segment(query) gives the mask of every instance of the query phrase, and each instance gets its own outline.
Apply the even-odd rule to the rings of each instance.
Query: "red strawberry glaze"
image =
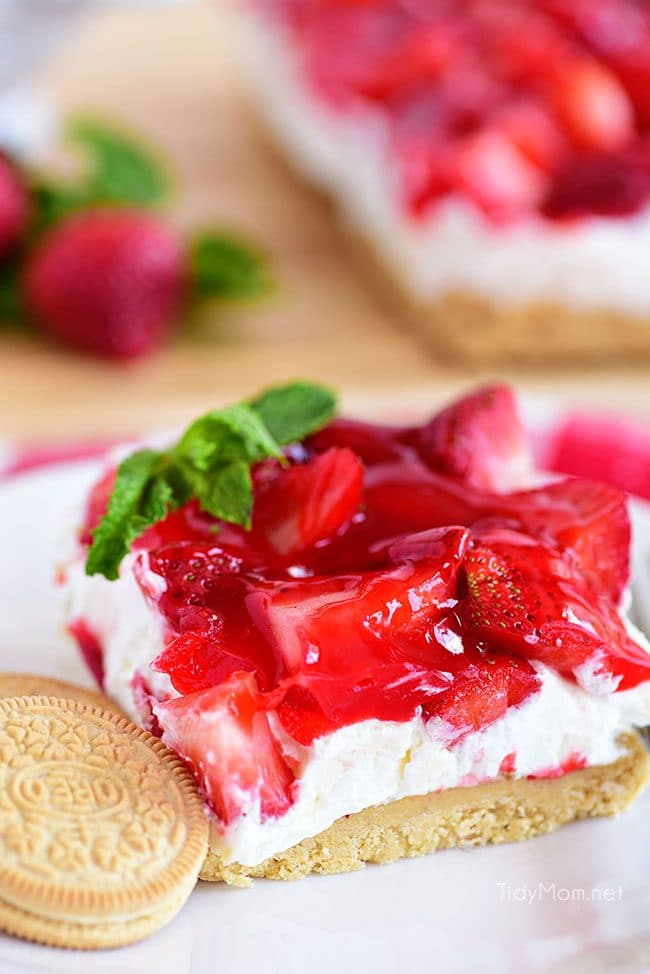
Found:
[[[584,755],[579,752],[575,752],[559,765],[541,769],[534,773],[526,776],[532,780],[557,778],[574,771],[580,770],[586,767],[588,763]]]
[[[180,699],[152,705],[157,718],[196,771],[208,797],[225,821],[239,813],[237,794],[214,768],[199,767],[201,734],[213,732],[208,715],[213,704],[232,722],[241,714],[240,759],[265,815],[279,814],[291,795],[292,757],[284,753],[274,730],[281,728],[302,746],[335,729],[370,718],[405,722],[420,713],[451,748],[470,733],[484,729],[539,690],[538,661],[590,688],[602,678],[608,689],[625,689],[650,679],[650,656],[629,638],[617,610],[628,576],[629,525],[623,495],[613,488],[578,479],[507,493],[531,462],[511,397],[497,387],[464,398],[422,427],[388,427],[340,419],[289,453],[288,466],[266,461],[254,472],[255,500],[252,530],[217,523],[191,502],[148,530],[133,547],[138,554],[133,570],[147,600],[154,602],[167,623],[168,640],[152,668],[168,675]],[[107,476],[89,500],[85,536],[106,499]],[[222,753],[225,737],[215,736],[213,750]],[[166,584],[151,585],[151,572]],[[263,766],[255,772],[255,752]],[[139,698],[149,691],[138,683]]]
[[[93,633],[84,620],[76,619],[69,623],[68,630],[76,641],[82,655],[88,667],[100,688],[104,689],[104,671],[102,646],[97,636]]]
[[[437,201],[452,194],[466,196],[491,219],[498,223],[535,212],[553,221],[594,215],[623,216],[641,209],[650,197],[650,10],[636,0],[472,0],[454,5],[444,0],[408,4],[400,0],[250,0],[254,9],[288,29],[313,94],[340,115],[372,114],[384,120],[406,211],[414,217],[425,215]]]

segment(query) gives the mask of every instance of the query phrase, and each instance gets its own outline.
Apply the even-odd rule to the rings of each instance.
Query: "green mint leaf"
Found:
[[[196,492],[201,508],[215,517],[228,522],[250,528],[253,503],[253,494],[250,464],[244,460],[235,460],[217,467],[210,476],[205,476],[198,481]]]
[[[175,504],[175,494],[172,487],[162,475],[150,481],[147,485],[143,494],[138,517],[145,523],[145,528],[163,519]]]
[[[324,386],[298,381],[282,386],[271,388],[250,403],[251,408],[258,414],[273,437],[279,444],[284,445],[298,441],[326,425],[336,415],[337,399],[333,392]]]
[[[207,413],[192,423],[172,452],[172,458],[199,471],[208,471],[215,465],[241,459],[253,463],[267,456],[281,457],[279,445],[271,435],[258,414],[246,404],[240,404]]]
[[[117,578],[121,560],[145,529],[165,517],[169,512],[196,496],[202,509],[218,519],[250,528],[253,507],[252,466],[266,458],[284,459],[280,445],[295,442],[332,419],[336,404],[334,394],[322,387],[302,381],[268,390],[256,399],[209,412],[195,420],[168,451],[140,450],[124,460],[118,469],[116,481],[106,513],[94,532],[86,563],[86,574],[102,574],[111,579]]]
[[[154,151],[139,139],[103,122],[89,118],[75,118],[68,126],[67,133],[69,140],[84,149],[89,158],[89,170],[86,179],[86,195],[98,203],[117,203],[149,206],[162,203],[169,197],[170,181],[167,170]]]
[[[190,247],[190,263],[194,296],[201,298],[226,297],[246,298],[257,296],[267,291],[269,286],[269,279],[261,256],[247,244],[225,233],[205,232],[195,237]]]
[[[87,575],[102,574],[112,580],[117,578],[121,561],[128,552],[133,541],[151,524],[165,515],[167,502],[170,498],[161,487],[154,486],[154,479],[161,460],[161,454],[156,451],[145,449],[128,456],[118,467],[116,481],[109,502],[107,512],[93,533],[93,540],[88,552],[86,563]]]

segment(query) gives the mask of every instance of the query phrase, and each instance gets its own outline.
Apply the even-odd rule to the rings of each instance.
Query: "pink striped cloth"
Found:
[[[650,500],[650,426],[621,417],[573,412],[537,423],[531,431],[538,466],[543,469],[607,482],[637,496]],[[23,450],[5,443],[0,449],[0,478],[60,462],[98,458],[112,445],[111,441],[88,440],[80,442],[36,445]]]
[[[113,443],[112,441],[91,440],[87,441],[35,444],[25,449],[7,442],[0,444],[0,478],[18,474],[50,465],[61,463],[100,458]]]

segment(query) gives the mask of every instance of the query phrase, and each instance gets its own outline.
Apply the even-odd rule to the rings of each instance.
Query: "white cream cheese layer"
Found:
[[[425,302],[448,293],[469,292],[500,304],[513,305],[547,301],[577,309],[612,309],[638,317],[640,325],[650,313],[650,275],[647,270],[650,241],[650,208],[628,218],[591,218],[563,226],[536,217],[502,228],[492,225],[468,201],[451,197],[434,208],[426,219],[412,220],[402,207],[383,120],[364,106],[351,115],[336,112],[311,94],[302,73],[299,53],[279,25],[273,25],[268,18],[248,13],[237,18],[240,58],[244,65],[248,87],[279,144],[304,175],[334,198],[348,224],[372,243],[379,256],[414,299]]]
[[[374,805],[455,786],[475,784],[499,776],[502,759],[514,753],[515,775],[545,774],[580,754],[589,765],[608,764],[621,754],[616,742],[621,732],[650,721],[650,684],[603,698],[591,696],[545,667],[539,667],[543,683],[540,691],[482,732],[470,734],[456,748],[445,747],[445,731],[432,719],[426,722],[419,717],[405,723],[368,720],[339,730],[316,741],[307,752],[299,779],[298,799],[283,817],[261,822],[258,809],[241,818],[225,831],[214,824],[211,834],[211,846],[226,860],[253,865],[330,826],[336,819]]]
[[[608,763],[618,756],[617,738],[621,732],[650,722],[650,683],[625,692],[590,694],[544,667],[539,667],[543,689],[482,732],[471,734],[453,749],[445,746],[445,727],[434,719],[425,722],[419,717],[405,723],[367,720],[318,739],[311,748],[292,748],[300,761],[296,802],[283,817],[264,821],[255,807],[225,830],[214,823],[210,843],[226,860],[253,865],[309,836],[319,833],[341,816],[396,799],[460,785],[468,785],[498,776],[503,759],[514,752],[516,776],[548,772],[579,754],[591,765]],[[154,605],[145,598],[134,576],[134,555],[125,558],[117,582],[84,575],[82,560],[72,564],[67,575],[67,620],[82,618],[99,639],[104,649],[105,689],[135,719],[140,721],[130,684],[135,671],[140,670],[156,696],[176,695],[166,675],[152,673],[148,664],[163,649],[164,627]],[[140,577],[153,594],[165,582],[147,568],[146,557]]]
[[[162,617],[146,600],[133,572],[136,555],[128,554],[121,564],[119,578],[112,582],[100,575],[90,576],[85,575],[83,558],[79,557],[66,568],[65,595],[65,608],[66,622],[82,619],[96,637],[103,649],[104,689],[134,720],[141,722],[141,716],[137,711],[131,684],[136,670],[145,676],[152,693],[161,699],[177,695],[167,676],[150,670],[149,664],[162,650],[164,643],[164,625]],[[148,574],[154,591],[164,581],[152,572]]]

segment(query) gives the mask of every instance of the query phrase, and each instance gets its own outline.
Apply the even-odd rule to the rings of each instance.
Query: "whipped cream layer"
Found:
[[[310,748],[300,747],[277,728],[279,739],[299,762],[297,800],[283,817],[262,821],[259,808],[253,808],[227,828],[214,821],[210,845],[225,861],[253,865],[328,827],[340,817],[377,804],[460,785],[470,785],[498,777],[503,759],[514,753],[515,776],[551,773],[578,756],[588,765],[607,764],[619,756],[619,734],[650,722],[650,682],[625,692],[590,694],[540,664],[542,689],[482,732],[470,734],[458,746],[447,746],[448,727],[433,718],[425,722],[420,717],[401,723],[371,719],[351,725],[316,740]],[[138,713],[131,685],[135,671],[140,671],[157,697],[177,696],[167,676],[150,671],[149,663],[163,649],[164,625],[154,603],[145,597],[134,575],[134,554],[124,559],[118,580],[112,583],[100,576],[86,577],[82,557],[72,563],[67,573],[67,619],[83,619],[104,647],[105,690],[139,723],[144,715]],[[162,580],[145,567],[139,576],[145,589],[155,596]]]
[[[391,158],[384,119],[364,105],[346,114],[338,113],[312,94],[300,64],[300,52],[281,26],[249,11],[237,18],[240,54],[246,73],[246,81],[272,133],[294,164],[310,180],[334,198],[349,225],[371,242],[380,258],[414,299],[425,303],[446,294],[469,292],[499,304],[514,305],[543,301],[581,310],[614,309],[638,318],[640,326],[650,312],[650,277],[647,273],[647,257],[650,244],[650,207],[629,218],[590,218],[563,225],[535,216],[504,227],[493,226],[467,199],[449,197],[433,207],[429,216],[415,221],[401,204],[396,168]]]

